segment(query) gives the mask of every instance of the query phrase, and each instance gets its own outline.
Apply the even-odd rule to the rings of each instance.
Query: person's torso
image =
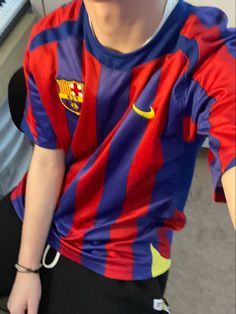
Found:
[[[33,38],[30,49],[32,57],[38,60],[33,66],[38,75],[35,80],[56,135],[66,153],[66,173],[49,238],[50,243],[63,254],[108,277],[128,280],[154,277],[170,267],[170,248],[173,230],[181,230],[185,224],[185,216],[183,211],[192,177],[196,154],[204,138],[192,132],[195,128],[189,109],[185,105],[185,91],[188,84],[188,76],[197,64],[197,46],[193,37],[200,22],[192,6],[180,1],[168,18],[161,29],[148,44],[136,51],[129,54],[120,54],[104,48],[93,35],[85,8],[78,0],[53,14],[45,23],[44,29]],[[24,181],[15,193],[16,207],[23,208],[23,200],[19,196],[24,190]]]

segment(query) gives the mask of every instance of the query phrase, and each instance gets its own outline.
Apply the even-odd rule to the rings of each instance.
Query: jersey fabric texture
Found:
[[[25,56],[24,68],[27,84],[28,96],[22,127],[25,133],[35,144],[48,149],[63,149],[66,155],[66,172],[60,196],[56,208],[48,239],[49,244],[66,257],[106,277],[124,280],[142,280],[157,276],[165,272],[171,265],[171,245],[174,231],[181,230],[186,222],[184,207],[192,179],[196,155],[205,137],[209,135],[209,167],[213,183],[213,196],[215,201],[225,202],[221,181],[221,175],[236,164],[235,147],[235,91],[233,82],[235,55],[235,29],[227,29],[227,18],[224,12],[214,7],[197,7],[180,0],[160,30],[148,44],[133,52],[125,54],[112,51],[102,46],[93,35],[84,3],[80,1],[75,1],[58,9],[39,22],[33,29]],[[23,218],[26,175],[10,196],[19,216]]]

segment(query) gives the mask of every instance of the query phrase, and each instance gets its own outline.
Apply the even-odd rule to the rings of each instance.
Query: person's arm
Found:
[[[22,239],[19,257],[19,263],[25,266],[34,268],[38,266],[40,262],[43,250],[47,237],[52,218],[59,195],[65,170],[64,152],[61,150],[51,150],[42,148],[36,145],[34,151],[30,168],[28,175],[26,187],[26,193],[25,214],[22,232]]]
[[[188,88],[185,95],[186,111],[187,118],[184,122],[185,136],[186,140],[190,142],[196,138],[196,135],[203,136],[208,136],[209,140],[208,161],[208,168],[212,178],[212,197],[214,201],[227,203],[231,218],[235,228],[235,177],[236,155],[235,147],[236,143],[236,115],[235,117],[236,104],[235,83],[234,85],[235,72],[234,68],[236,52],[235,29],[227,27],[227,17],[223,11],[215,7],[204,10],[209,14],[201,14],[200,24],[198,17],[194,22],[199,27],[192,27],[186,34],[190,40],[195,36],[196,50],[196,54],[198,57],[197,65],[191,73]]]
[[[64,151],[60,149],[54,150],[42,148],[35,145],[26,185],[26,192],[25,211],[22,231],[22,235],[18,261],[18,263],[28,268],[36,268],[39,266],[46,241],[54,212],[61,189],[63,179],[65,170],[65,158]],[[40,280],[38,274],[27,274],[17,273],[15,281],[8,303],[8,307],[11,313],[18,314],[25,313],[26,308],[29,314],[36,314],[41,294]]]
[[[229,211],[234,227],[235,231],[236,229],[236,219],[235,215],[236,209],[236,167],[233,167],[228,170],[222,175],[222,179],[221,179],[228,207]]]

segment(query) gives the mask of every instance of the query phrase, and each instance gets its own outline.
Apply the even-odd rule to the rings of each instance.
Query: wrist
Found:
[[[18,256],[18,261],[17,259],[16,263],[25,267],[26,268],[32,269],[36,269],[40,267],[42,265],[40,260],[37,258],[36,260],[34,257],[30,256],[28,256],[25,254],[26,255]]]
[[[25,265],[17,263],[15,263],[15,267],[17,271],[17,272],[24,273],[35,273],[35,274],[39,273],[40,270],[42,266],[42,264],[40,264],[36,267],[33,268],[25,266]]]

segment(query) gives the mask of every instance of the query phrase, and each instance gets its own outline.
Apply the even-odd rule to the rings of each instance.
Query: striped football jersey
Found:
[[[27,86],[27,102],[21,127],[32,142],[44,148],[64,150],[66,157],[66,172],[47,242],[66,257],[106,277],[124,280],[142,280],[157,276],[168,270],[171,264],[171,245],[174,231],[181,230],[186,222],[184,209],[192,178],[197,153],[205,138],[209,136],[209,170],[212,176],[213,196],[215,201],[226,202],[220,178],[224,172],[235,165],[235,88],[234,82],[235,48],[235,30],[227,27],[227,18],[224,12],[215,7],[197,7],[180,0],[158,33],[144,46],[133,52],[124,54],[110,50],[103,46],[93,34],[83,1],[75,1],[58,9],[43,19],[33,27],[25,55],[24,68]],[[19,216],[23,218],[27,173],[12,193],[12,202]]]

